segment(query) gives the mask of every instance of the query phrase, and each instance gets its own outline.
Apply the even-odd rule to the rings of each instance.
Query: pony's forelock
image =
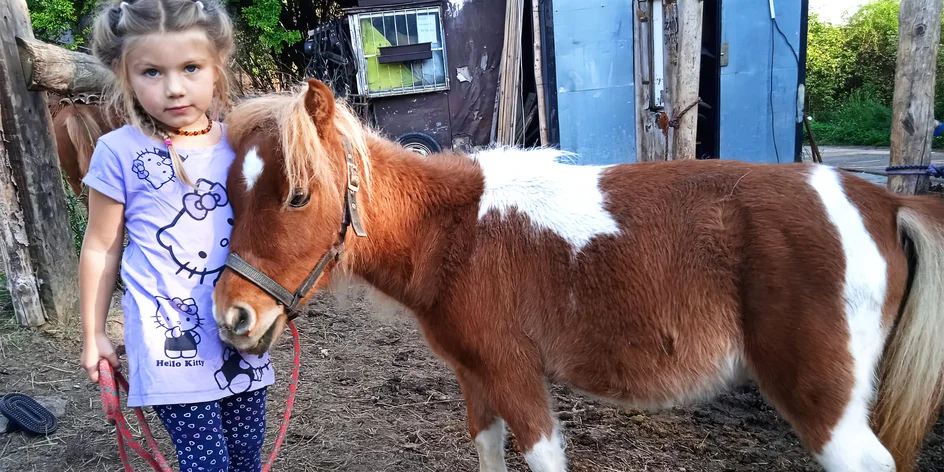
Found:
[[[238,146],[256,132],[275,133],[279,135],[278,141],[283,155],[286,178],[290,188],[308,189],[313,180],[329,181],[334,177],[331,162],[325,158],[324,145],[314,122],[305,105],[307,84],[297,88],[291,93],[274,94],[248,99],[235,106],[227,118],[229,137],[234,146]],[[370,184],[370,164],[367,140],[372,131],[361,123],[345,101],[336,100],[333,124],[339,134],[347,139],[361,174],[362,185]],[[286,196],[286,205],[292,196],[290,191]]]

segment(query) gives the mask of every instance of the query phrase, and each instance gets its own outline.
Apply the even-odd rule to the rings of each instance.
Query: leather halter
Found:
[[[344,206],[342,222],[337,241],[326,254],[324,254],[308,276],[294,293],[290,291],[260,270],[251,265],[234,252],[229,254],[225,265],[260,288],[274,298],[279,305],[284,306],[288,316],[288,321],[292,321],[300,315],[298,308],[299,303],[309,292],[331,262],[337,262],[343,253],[348,226],[353,228],[355,235],[363,237],[367,235],[363,227],[356,200],[356,194],[361,186],[357,166],[354,160],[349,142],[346,137],[342,137],[345,153],[347,169],[347,183],[344,195]]]

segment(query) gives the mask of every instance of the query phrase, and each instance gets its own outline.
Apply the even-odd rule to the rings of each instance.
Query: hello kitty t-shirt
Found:
[[[212,291],[224,268],[233,222],[233,213],[225,186],[228,170],[235,156],[226,136],[215,146],[194,149],[176,148],[194,188],[182,183],[176,177],[171,158],[164,144],[149,137],[133,126],[126,125],[103,136],[97,142],[84,184],[125,205],[125,227],[130,238],[121,262],[121,276],[125,289],[122,304],[124,315],[124,337],[129,365],[128,379],[130,386],[127,402],[130,407],[211,401],[270,385],[275,381],[268,354],[260,356],[239,352],[220,340],[213,314]]]

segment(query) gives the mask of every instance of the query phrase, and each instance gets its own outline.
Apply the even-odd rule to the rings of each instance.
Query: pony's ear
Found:
[[[333,120],[335,111],[335,104],[334,95],[330,88],[317,79],[309,79],[308,83],[309,87],[305,99],[305,105],[308,112],[319,131],[327,128]]]

